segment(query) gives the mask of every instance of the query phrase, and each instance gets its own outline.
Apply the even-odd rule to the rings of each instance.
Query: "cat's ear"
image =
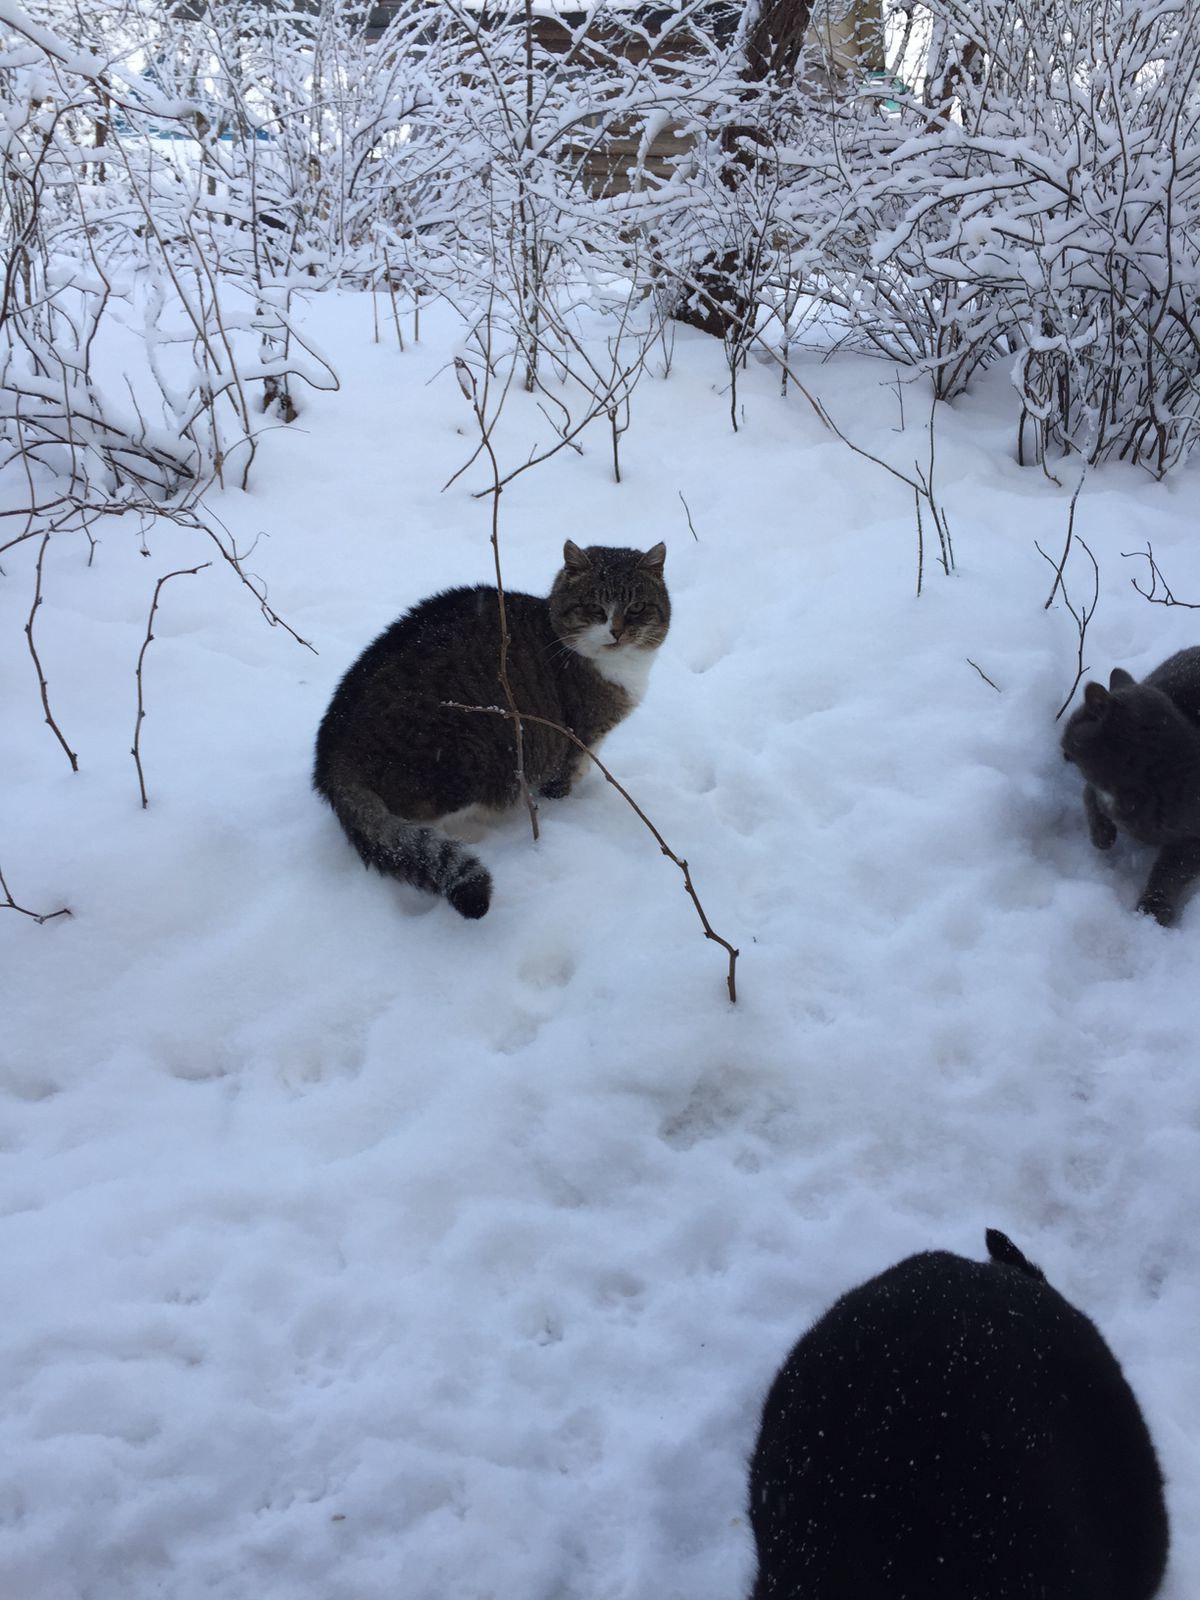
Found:
[[[569,539],[564,543],[563,556],[564,564],[568,572],[574,575],[581,574],[591,569],[591,563],[586,553]]]
[[[638,563],[639,568],[647,569],[657,574],[661,574],[665,560],[666,550],[665,543],[659,542],[642,556]]]
[[[1084,690],[1084,702],[1089,709],[1097,713],[1102,712],[1107,706],[1109,699],[1109,691],[1104,688],[1102,684],[1095,682],[1088,682]]]
[[[1130,673],[1124,669],[1118,667],[1113,669],[1110,675],[1109,686],[1110,691],[1132,686],[1136,681]]]

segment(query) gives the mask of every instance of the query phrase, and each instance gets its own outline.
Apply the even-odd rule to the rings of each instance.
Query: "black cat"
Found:
[[[1091,840],[1098,849],[1110,849],[1119,828],[1141,842],[1160,849],[1137,908],[1167,926],[1174,921],[1184,892],[1200,873],[1200,647],[1175,653],[1139,684],[1124,669],[1113,669],[1108,690],[1095,681],[1085,685],[1083,705],[1070,717],[1061,739],[1065,758],[1079,767],[1085,779],[1084,803]]]
[[[1003,1234],[988,1229],[986,1264],[938,1251],[910,1257],[840,1298],[792,1350],[768,1393],[750,1472],[750,1513],[759,1562],[752,1600],[1150,1600],[1160,1586],[1169,1545],[1160,1469],[1139,1407],[1113,1354],[1092,1322],[1067,1302]]]

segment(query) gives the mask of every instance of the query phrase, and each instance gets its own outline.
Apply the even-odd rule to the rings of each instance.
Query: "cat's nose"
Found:
[[[619,642],[625,629],[625,623],[624,618],[618,615],[613,618],[610,625],[610,631],[614,640]]]

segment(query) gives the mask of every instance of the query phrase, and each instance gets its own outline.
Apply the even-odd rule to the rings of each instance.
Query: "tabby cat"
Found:
[[[1183,894],[1200,872],[1200,648],[1193,647],[1174,654],[1139,683],[1124,669],[1113,669],[1108,689],[1093,681],[1085,686],[1083,705],[1069,718],[1061,743],[1066,760],[1078,765],[1085,779],[1084,804],[1091,840],[1098,849],[1110,849],[1119,830],[1160,849],[1137,907],[1166,926],[1174,922]]]
[[[313,782],[332,808],[365,865],[445,897],[463,917],[480,919],[489,909],[492,885],[488,870],[460,844],[431,826],[469,807],[506,808],[518,800],[514,729],[501,717],[450,709],[445,702],[487,706],[505,705],[498,669],[500,630],[497,589],[481,585],[454,589],[428,598],[394,623],[367,648],[340,682],[318,731]],[[644,693],[650,665],[669,628],[670,604],[663,576],[665,545],[645,551],[597,546],[581,549],[569,540],[548,598],[505,592],[509,645],[508,674],[519,710],[560,723],[591,748],[628,714]],[[526,778],[531,791],[548,798],[566,797],[587,758],[560,733],[526,722],[523,739]]]

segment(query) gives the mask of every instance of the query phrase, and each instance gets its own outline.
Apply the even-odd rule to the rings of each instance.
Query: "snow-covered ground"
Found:
[[[250,489],[211,502],[240,540],[265,535],[249,564],[314,656],[265,621],[222,564],[166,585],[145,667],[147,812],[131,759],[137,654],[156,577],[212,555],[195,536],[107,524],[91,567],[83,540],[52,544],[36,628],[56,715],[81,762],[76,776],[44,723],[22,631],[33,593],[33,548],[8,553],[0,589],[0,867],[23,904],[75,913],[42,926],[1,912],[0,1242],[8,1295],[0,1330],[0,1594],[34,1600],[741,1600],[751,1569],[744,1472],[763,1391],[793,1339],[840,1290],[921,1247],[982,1255],[985,1224],[1003,1227],[1104,1330],[1141,1398],[1170,1483],[1173,1600],[1200,1592],[1200,1228],[1200,900],[1170,932],[1133,913],[1146,854],[1092,850],[1053,718],[1075,672],[1076,632],[1033,541],[1059,554],[1072,487],[1016,465],[1004,373],[937,419],[937,469],[959,565],[948,580],[928,558],[919,600],[912,495],[841,444],[761,365],[741,379],[745,427],[730,431],[719,346],[680,329],[671,376],[641,384],[616,486],[602,432],[513,483],[501,503],[507,581],[544,593],[564,541],[667,545],[675,620],[643,703],[604,754],[691,869],[713,925],[741,947],[736,1008],[674,868],[600,777],[544,814],[540,845],[518,815],[482,845],[497,891],[482,923],[364,871],[308,784],[312,736],[337,677],[379,628],[430,591],[491,573],[481,475],[439,490],[472,449],[472,420],[450,370],[452,322],[427,310],[418,347],[372,344],[369,300],[327,297],[308,318],[344,383],[263,438]],[[1149,605],[1130,586],[1147,538],[1179,597],[1200,599],[1195,468],[1164,484],[1115,466],[1090,475],[1076,517],[1102,573],[1085,661],[1141,672],[1200,636],[1196,614]],[[908,391],[903,434],[892,371],[878,362],[801,360],[805,378],[857,441],[906,468],[927,454],[927,401]],[[547,425],[514,391],[499,442],[511,465]],[[1091,599],[1083,555],[1067,569],[1073,596]]]

